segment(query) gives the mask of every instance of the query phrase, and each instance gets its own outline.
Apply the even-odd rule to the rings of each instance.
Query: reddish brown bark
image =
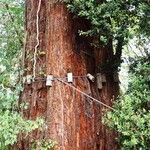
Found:
[[[37,117],[44,117],[48,127],[42,132],[36,132],[29,138],[20,142],[17,149],[24,150],[31,150],[31,139],[45,138],[54,140],[58,142],[57,150],[104,150],[117,149],[114,137],[101,123],[103,106],[96,103],[64,84],[56,80],[53,83],[53,87],[46,87],[45,82],[37,80],[37,82],[35,82],[30,85],[25,85],[23,94],[22,95],[22,101],[30,102],[30,108],[23,113],[28,119],[34,119]],[[66,77],[67,72],[73,72],[73,76],[86,76],[87,73],[96,74],[96,65],[111,57],[112,53],[112,47],[107,47],[96,50],[89,45],[89,40],[78,36],[78,29],[83,29],[88,28],[88,23],[83,19],[74,19],[72,15],[68,11],[64,3],[56,3],[50,4],[50,1],[46,0],[42,0],[39,22],[40,40],[40,45],[38,50],[47,53],[44,55],[37,55],[36,76],[40,79],[42,76],[41,71],[48,75],[48,74],[52,74],[56,77]],[[118,93],[118,84],[113,82],[113,74],[107,74],[107,81],[103,86],[103,90],[98,90],[96,82],[93,83],[84,77],[75,78],[73,84],[75,87],[107,104],[112,106],[112,97]],[[38,0],[26,0],[26,30],[27,34],[26,53],[26,60],[25,64],[27,69],[24,75],[32,74],[33,64],[32,57],[33,59],[34,48],[36,44],[36,13],[38,4]]]

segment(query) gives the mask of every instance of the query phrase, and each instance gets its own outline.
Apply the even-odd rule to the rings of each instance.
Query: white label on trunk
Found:
[[[54,75],[48,75],[46,81],[46,86],[52,86],[53,76]]]
[[[87,78],[93,82],[95,81],[95,77],[92,75],[88,73],[87,76]]]
[[[67,81],[70,83],[74,82],[73,81],[73,73],[67,73]]]
[[[26,79],[27,77],[27,84],[31,84],[32,82],[32,75],[27,75]]]

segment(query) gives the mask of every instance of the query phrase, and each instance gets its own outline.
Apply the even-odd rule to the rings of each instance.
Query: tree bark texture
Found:
[[[96,74],[96,65],[108,59],[113,55],[112,46],[108,46],[104,48],[95,49],[90,46],[90,39],[78,36],[78,30],[81,29],[85,30],[90,26],[83,18],[74,18],[72,14],[66,8],[65,4],[59,2],[53,3],[49,0],[42,0],[39,16],[39,36],[40,44],[38,48],[36,70],[36,77],[35,82],[29,85],[25,83],[23,93],[21,97],[22,101],[28,102],[30,105],[29,109],[23,111],[25,117],[29,119],[34,119],[38,117],[44,118],[47,126],[43,131],[36,131],[26,138],[19,141],[16,149],[25,150],[31,150],[31,141],[34,139],[51,139],[57,141],[58,145],[55,149],[60,150],[117,150],[117,142],[116,144],[114,133],[106,129],[106,128],[101,121],[104,107],[79,93],[70,87],[56,80],[53,81],[52,87],[46,87],[45,81],[40,80],[41,76],[43,78],[43,74],[47,75],[51,74],[56,77],[62,78],[66,76],[68,72],[72,72],[74,76],[82,76],[74,79],[72,85],[95,98],[111,106],[112,104],[112,98],[118,94],[118,83],[115,83],[113,79],[113,74],[107,74],[106,77],[107,82],[103,84],[103,90],[98,90],[96,82],[91,82],[85,77],[87,73]],[[26,23],[27,41],[25,47],[25,64],[26,70],[24,76],[31,75],[33,74],[33,56],[36,43],[36,16],[38,4],[38,0],[26,0]]]

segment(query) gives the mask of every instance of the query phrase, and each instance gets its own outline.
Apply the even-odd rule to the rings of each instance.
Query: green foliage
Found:
[[[119,134],[119,138],[122,148],[122,149],[129,150],[138,149],[145,150],[149,150],[150,148],[150,95],[150,78],[148,77],[150,73],[150,65],[149,58],[142,58],[142,59],[134,61],[130,68],[130,81],[128,90],[125,95],[121,96],[118,101],[115,102],[114,107],[116,111],[107,113],[104,119],[105,124],[109,126],[111,128],[116,130]]]
[[[18,83],[19,78],[18,77],[20,73],[20,67],[21,51],[22,47],[23,31],[23,5],[21,1],[5,0],[7,1],[1,0],[0,1],[0,47],[0,83],[5,87],[15,87],[15,83]],[[14,75],[15,73],[15,77]]]
[[[26,134],[38,128],[43,124],[43,121],[41,119],[37,119],[37,121],[26,120],[22,118],[22,116],[18,113],[14,111],[15,112],[12,112],[8,110],[4,111],[1,111],[0,114],[0,149],[3,150],[3,148],[9,145],[13,145],[17,140],[17,137],[19,133],[26,133]]]
[[[108,0],[104,1],[98,0],[70,0],[68,3],[68,7],[70,11],[74,13],[78,16],[82,17],[88,20],[91,24],[90,29],[86,31],[81,31],[80,33],[87,36],[92,36],[97,37],[98,40],[102,43],[106,43],[110,41],[110,40],[117,41],[121,38],[123,38],[125,44],[125,41],[135,33],[150,34],[150,30],[149,26],[150,22],[150,8],[149,1],[147,0],[117,0]]]
[[[32,150],[36,150],[37,146],[39,148],[40,146],[40,150],[52,150],[56,147],[57,143],[58,142],[53,141],[50,139],[41,139],[43,140],[39,140],[33,143],[32,146]]]
[[[25,109],[26,107],[26,105],[22,105],[19,107],[17,102],[19,97],[20,90],[20,86],[15,89],[16,90],[11,90],[10,88],[6,88],[2,87],[0,89],[0,148],[1,150],[5,150],[6,149],[8,145],[12,145],[13,144],[17,141],[17,137],[19,133],[24,133],[28,134],[29,133],[33,130],[38,129],[36,128],[42,127],[43,123],[44,123],[42,119],[38,119],[35,121],[27,120],[23,118],[21,114],[18,113],[19,108],[21,108]]]

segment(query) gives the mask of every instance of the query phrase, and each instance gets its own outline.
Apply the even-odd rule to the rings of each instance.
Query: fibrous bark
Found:
[[[105,103],[108,105],[112,105],[111,99],[118,93],[118,83],[114,83],[113,78],[113,74],[107,74],[106,76],[107,82],[103,84],[103,90],[98,90],[96,82],[89,81],[86,77],[87,72],[96,75],[96,66],[112,56],[112,47],[109,46],[95,50],[95,48],[91,47],[89,41],[92,40],[78,36],[78,29],[85,29],[89,27],[88,22],[81,18],[74,18],[72,14],[66,8],[65,4],[57,2],[58,3],[52,3],[48,0],[42,0],[39,18],[39,37],[40,43],[38,50],[36,69],[36,77],[35,82],[30,85],[25,84],[23,93],[21,99],[24,101],[29,102],[30,106],[28,110],[24,111],[24,116],[30,119],[34,119],[37,117],[43,117],[47,126],[43,131],[44,132],[38,131],[35,132],[25,140],[18,142],[18,149],[25,150],[31,149],[31,143],[32,139],[52,139],[58,142],[57,150],[103,150],[118,149],[112,132],[108,131],[101,123],[103,106],[82,95],[68,86],[56,80],[53,81],[53,87],[46,87],[45,81],[40,80],[43,72],[47,75],[51,74],[56,77],[62,78],[65,77],[68,72],[72,72],[74,76],[81,76],[74,79],[73,83],[70,83],[80,90]],[[38,3],[38,0],[26,0],[26,25],[27,39],[25,51],[25,64],[26,70],[24,76],[32,75],[33,65],[33,56],[36,43],[36,15]]]

